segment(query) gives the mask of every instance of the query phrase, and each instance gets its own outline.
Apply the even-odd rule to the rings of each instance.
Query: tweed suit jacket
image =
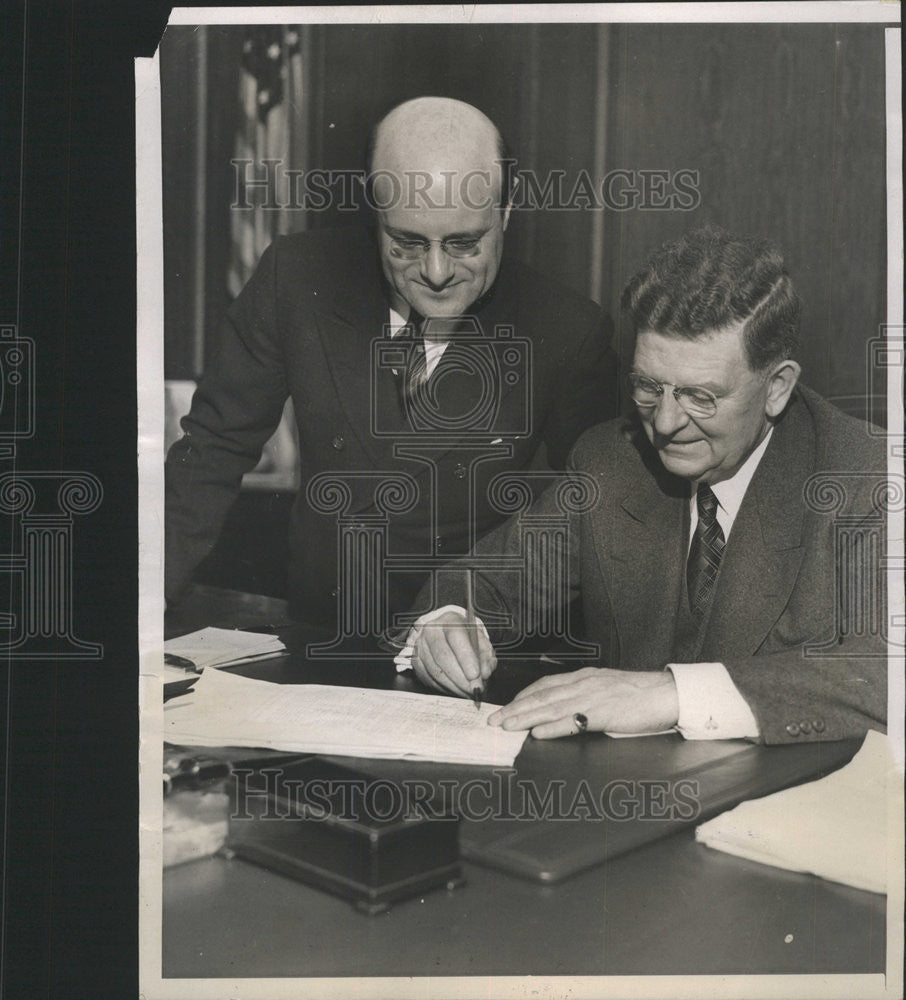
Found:
[[[175,603],[194,569],[213,546],[245,472],[255,467],[262,447],[279,422],[287,396],[292,398],[298,430],[302,483],[291,514],[289,554],[290,607],[299,618],[326,623],[336,619],[338,578],[337,517],[374,512],[376,484],[396,472],[413,478],[419,497],[414,509],[390,516],[389,553],[446,556],[467,552],[474,539],[504,519],[484,501],[487,480],[503,469],[520,469],[538,461],[542,443],[553,468],[560,468],[582,430],[617,413],[616,361],[609,349],[609,328],[597,305],[505,256],[492,291],[475,307],[482,337],[511,336],[524,342],[495,396],[492,418],[479,434],[446,431],[419,457],[403,456],[394,448],[404,437],[408,448],[419,450],[419,435],[404,425],[392,372],[373,367],[372,341],[383,336],[389,308],[373,238],[365,229],[315,231],[278,238],[262,257],[256,272],[228,311],[217,352],[204,374],[183,424],[184,436],[171,447],[166,464],[166,594]],[[437,385],[438,412],[462,416],[483,389],[452,341],[430,379]],[[334,472],[346,478],[350,494],[344,510],[325,513],[306,493],[313,477]],[[426,574],[418,570],[391,576],[389,609],[406,611]],[[475,490],[468,491],[469,466],[475,467]],[[402,437],[394,436],[395,419]]]
[[[883,437],[870,435],[868,425],[848,417],[807,388],[799,386],[783,414],[746,493],[724,550],[713,601],[691,662],[722,662],[756,717],[764,743],[784,743],[860,736],[869,728],[883,729],[886,718],[885,600],[879,554],[883,551],[885,460]],[[689,485],[666,471],[637,419],[618,419],[586,431],[575,446],[568,466],[594,477],[600,496],[587,513],[571,515],[568,554],[568,599],[581,601],[586,639],[599,647],[598,665],[625,670],[658,670],[672,660],[690,532]],[[484,569],[477,573],[478,614],[507,616],[517,630],[525,599],[513,574]],[[480,541],[475,555],[520,552],[520,523],[515,517]],[[445,575],[439,603],[462,603],[454,574]],[[554,486],[531,507],[532,515],[557,514]],[[531,595],[540,607],[559,598],[562,588]],[[512,637],[512,628],[491,633],[498,643]]]

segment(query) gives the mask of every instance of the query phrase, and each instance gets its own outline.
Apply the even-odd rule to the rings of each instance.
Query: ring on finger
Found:
[[[576,713],[571,717],[576,728],[576,733],[579,735],[584,734],[588,728],[588,719],[583,713]]]

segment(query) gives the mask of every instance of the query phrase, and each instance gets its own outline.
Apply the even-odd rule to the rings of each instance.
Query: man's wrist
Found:
[[[422,614],[410,628],[403,647],[393,659],[398,673],[411,669],[411,660],[415,644],[424,626],[429,624],[442,615],[448,612],[456,612],[465,620],[467,613],[465,609],[457,605],[447,605]],[[477,616],[475,621],[487,638],[488,633],[484,624]]]

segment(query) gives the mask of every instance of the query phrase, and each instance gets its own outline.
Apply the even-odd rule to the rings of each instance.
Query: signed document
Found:
[[[477,710],[471,701],[432,695],[325,685],[283,685],[205,670],[191,694],[172,700],[164,712],[164,738],[171,743],[192,746],[265,747],[285,751],[499,766],[512,766],[528,733],[507,732],[487,724],[487,718],[498,706],[484,704]]]

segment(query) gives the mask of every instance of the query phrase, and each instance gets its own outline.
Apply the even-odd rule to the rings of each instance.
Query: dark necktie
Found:
[[[401,377],[398,381],[400,392],[400,399],[404,412],[408,413],[413,400],[422,390],[428,379],[427,364],[424,340],[421,331],[424,320],[415,310],[410,310],[409,318],[401,336],[412,342],[412,346],[407,355],[407,363]]]
[[[716,519],[717,499],[710,487],[703,482],[697,489],[697,501],[698,521],[690,549],[687,565],[687,586],[690,608],[694,617],[700,622],[704,616],[711,602],[725,542],[722,530]]]

